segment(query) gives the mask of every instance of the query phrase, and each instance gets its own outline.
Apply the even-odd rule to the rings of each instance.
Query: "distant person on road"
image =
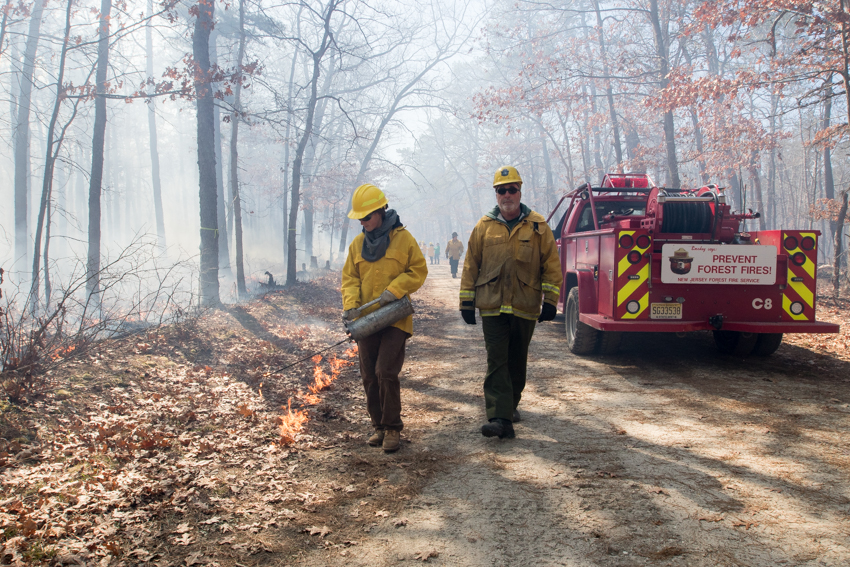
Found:
[[[452,232],[452,239],[447,243],[446,250],[446,258],[449,259],[451,272],[453,278],[457,278],[457,273],[459,262],[459,260],[463,254],[464,248],[462,244],[457,238],[458,234],[457,232]]]
[[[514,167],[504,166],[496,170],[494,178],[497,206],[478,221],[469,238],[460,291],[460,309],[464,322],[476,325],[475,308],[480,312],[487,355],[487,371],[483,387],[488,422],[480,430],[487,437],[512,438],[516,435],[512,423],[520,421],[518,406],[526,381],[528,349],[536,323],[553,320],[557,312],[556,307],[562,281],[560,261],[554,237],[544,217],[521,203],[522,178]]]
[[[375,185],[365,184],[355,190],[348,218],[359,220],[363,230],[351,243],[342,273],[342,296],[345,320],[354,320],[418,290],[427,278],[427,266],[418,244],[402,224],[396,211],[388,208],[388,202],[383,192]],[[375,433],[367,440],[370,446],[381,446],[385,452],[394,452],[400,448],[400,431],[404,428],[401,416],[400,384],[399,375],[403,366],[406,340],[412,335],[412,316],[408,316],[389,327],[358,341],[360,369],[366,395],[367,409]],[[379,305],[360,311],[361,306],[380,297]]]
[[[434,262],[438,265],[440,264],[440,247],[439,242],[435,244]]]
[[[428,250],[428,255],[432,264],[436,263],[435,262],[435,248],[433,243],[429,243]]]

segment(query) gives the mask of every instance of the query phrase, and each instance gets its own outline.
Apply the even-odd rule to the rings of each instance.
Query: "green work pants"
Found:
[[[486,414],[488,419],[499,418],[512,420],[513,411],[518,407],[526,381],[528,347],[532,337],[536,322],[507,314],[501,314],[497,316],[482,316],[482,325],[487,353],[488,368],[484,383]]]

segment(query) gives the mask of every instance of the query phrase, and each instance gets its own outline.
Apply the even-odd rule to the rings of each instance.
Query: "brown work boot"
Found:
[[[376,447],[381,446],[384,440],[385,436],[385,431],[380,429],[376,429],[374,434],[367,441],[370,446]]]
[[[388,453],[397,451],[400,447],[400,432],[393,430],[387,430],[384,437],[382,446],[384,451]]]

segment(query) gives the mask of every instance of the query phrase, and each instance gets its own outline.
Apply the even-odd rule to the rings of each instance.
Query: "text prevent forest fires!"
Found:
[[[713,245],[695,244],[691,245],[673,244],[664,244],[662,254],[667,259],[662,264],[662,279],[663,283],[773,285],[776,280],[776,247],[769,245],[754,246],[750,245]]]
[[[757,256],[730,255],[717,254],[712,256],[712,264],[698,266],[697,273],[713,274],[742,275],[767,275],[772,273],[772,266],[754,265],[758,258]]]

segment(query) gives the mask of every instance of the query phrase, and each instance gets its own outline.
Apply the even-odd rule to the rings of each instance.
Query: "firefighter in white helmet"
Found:
[[[348,217],[359,221],[364,230],[351,242],[342,274],[342,297],[345,320],[353,320],[418,290],[425,281],[427,274],[426,261],[415,239],[402,225],[396,212],[388,207],[388,202],[383,192],[375,185],[365,184],[355,189]],[[375,432],[368,440],[369,445],[383,447],[384,452],[394,452],[400,448],[400,432],[402,428],[399,375],[404,361],[406,340],[412,335],[412,315],[358,342],[361,374],[366,395],[367,409]],[[380,297],[379,304],[361,312],[360,306]]]
[[[513,424],[521,418],[517,409],[525,385],[528,349],[536,322],[554,320],[562,279],[561,268],[555,238],[544,217],[521,203],[522,178],[514,167],[502,166],[495,173],[493,186],[496,192],[497,206],[479,220],[469,237],[460,290],[460,308],[463,319],[469,324],[476,324],[475,308],[480,312],[487,355],[487,372],[484,383],[485,404],[488,421],[480,430],[487,437],[511,438],[515,436]]]

